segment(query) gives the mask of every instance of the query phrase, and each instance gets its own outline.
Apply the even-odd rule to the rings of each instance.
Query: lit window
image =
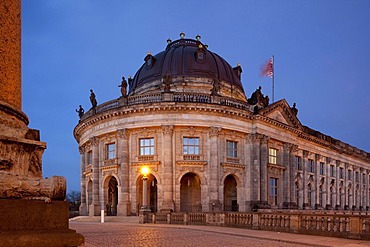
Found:
[[[269,163],[272,164],[277,164],[277,149],[269,148]]]
[[[302,169],[301,162],[301,157],[297,156],[295,158],[296,170],[301,170]]]
[[[91,150],[87,152],[87,164],[92,164],[92,151]]]
[[[199,155],[199,138],[194,138],[184,137],[183,140],[183,154],[186,155]]]
[[[325,164],[322,162],[320,162],[320,175],[324,175],[324,168]]]
[[[227,149],[226,147],[227,151],[227,157],[230,157],[237,158],[237,142],[232,141],[228,141],[226,142],[227,144]]]
[[[308,162],[308,172],[313,173],[314,171],[314,164],[313,160],[309,159]]]
[[[145,139],[140,139],[140,155],[144,156],[145,155],[154,155],[154,138],[143,138]]]
[[[272,203],[273,201],[274,205],[277,205],[278,203],[278,179],[276,178],[270,178],[270,195],[272,199]]]
[[[116,148],[115,143],[108,143],[110,144],[106,144],[106,159],[112,159],[116,158]]]

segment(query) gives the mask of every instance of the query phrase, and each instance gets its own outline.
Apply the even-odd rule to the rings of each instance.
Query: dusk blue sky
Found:
[[[239,61],[243,69],[242,81],[247,97],[261,84],[263,92],[271,97],[271,79],[260,77],[260,68],[274,53],[275,59],[275,101],[284,98],[291,106],[295,101],[299,110],[298,117],[302,124],[366,151],[370,152],[370,14],[370,1],[364,0],[238,1],[176,1],[70,0],[22,0],[22,62],[23,110],[30,119],[29,127],[41,130],[41,140],[48,144],[43,157],[43,176],[61,175],[67,177],[68,190],[80,190],[80,157],[77,144],[73,136],[73,130],[78,122],[76,110],[81,103],[86,112],[90,107],[89,90],[94,89],[99,104],[119,97],[121,77],[133,76],[142,64],[148,51],[155,55],[165,49],[167,39],[177,40],[182,30],[189,39],[200,33],[202,42],[209,45],[208,49],[220,55],[234,67]]]

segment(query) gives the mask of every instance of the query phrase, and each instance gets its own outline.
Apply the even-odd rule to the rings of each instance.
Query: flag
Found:
[[[261,73],[261,76],[265,77],[269,77],[272,78],[274,74],[274,64],[272,56],[267,62],[263,65]]]

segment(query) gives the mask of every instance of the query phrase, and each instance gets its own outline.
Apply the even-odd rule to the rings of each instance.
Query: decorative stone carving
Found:
[[[64,200],[65,196],[66,188],[66,181],[64,177],[58,176],[54,176],[49,179],[41,179],[33,177],[27,177],[15,176],[11,173],[1,172],[0,181],[0,198],[27,198],[31,199],[35,197],[44,197],[55,200]]]
[[[219,133],[221,130],[221,128],[219,127],[210,127],[209,132],[209,137],[218,137]]]
[[[96,146],[94,147],[98,146],[99,142],[99,138],[95,137],[91,137],[90,139],[89,137],[89,140],[92,146]]]
[[[126,129],[120,129],[118,130],[117,131],[117,137],[121,139],[128,139],[128,130]]]
[[[166,135],[172,135],[173,133],[173,125],[163,125],[162,128],[163,134]]]
[[[84,148],[86,147],[80,146],[79,146],[78,150],[79,148],[79,152],[81,155],[84,154],[86,149]]]

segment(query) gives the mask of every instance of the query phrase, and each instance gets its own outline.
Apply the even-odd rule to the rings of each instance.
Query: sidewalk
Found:
[[[134,216],[130,217],[114,217],[105,217],[105,222],[109,223],[140,226],[141,227],[158,229],[162,228],[166,228],[189,229],[199,231],[217,233],[235,236],[241,236],[259,239],[276,241],[281,242],[311,246],[325,246],[361,247],[370,246],[370,241],[338,238],[319,236],[287,233],[270,231],[254,230],[239,228],[208,226],[187,225],[167,224],[139,224],[139,218]],[[72,222],[90,222],[94,224],[100,224],[100,216],[94,217],[80,216],[69,220]]]

